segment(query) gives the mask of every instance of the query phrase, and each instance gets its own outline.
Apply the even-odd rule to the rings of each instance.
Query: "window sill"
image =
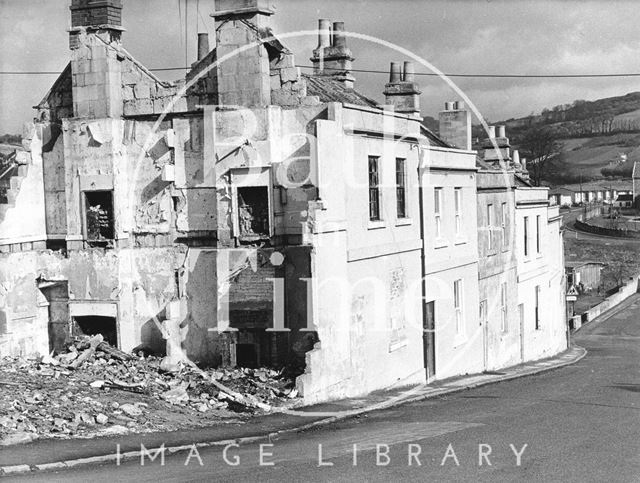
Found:
[[[406,338],[400,338],[402,339],[393,340],[390,342],[388,350],[389,353],[396,351],[408,345],[408,339]]]
[[[462,245],[467,243],[467,239],[465,238],[456,238],[454,241],[454,245]]]
[[[438,249],[443,248],[448,246],[448,242],[446,239],[440,238],[436,238],[434,241],[434,249]]]
[[[395,225],[398,226],[402,226],[411,225],[413,224],[413,220],[410,218],[398,218],[396,221]]]
[[[369,220],[368,222],[367,229],[369,230],[373,230],[386,228],[386,224],[385,224],[384,220],[374,220],[376,221]]]

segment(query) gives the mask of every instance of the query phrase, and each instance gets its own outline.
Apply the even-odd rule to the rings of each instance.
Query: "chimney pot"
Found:
[[[209,45],[209,40],[208,33],[198,33],[198,55],[197,59],[202,60],[210,52]]]
[[[495,126],[488,126],[489,128],[489,132],[488,134],[490,139],[492,139],[496,137],[496,131]]]
[[[497,127],[497,137],[501,137],[502,138],[506,137],[506,134],[505,125],[500,125],[495,127]]]
[[[458,110],[463,110],[465,109],[465,105],[464,101],[456,101],[455,109]]]
[[[399,63],[397,62],[391,62],[390,65],[390,72],[389,83],[395,83],[400,82],[401,78],[401,68]]]
[[[450,111],[453,110],[454,102],[445,102],[445,109],[446,111]]]
[[[344,22],[340,21],[341,22],[333,22],[333,39],[332,46],[339,48],[346,48],[346,38],[344,34]]]
[[[317,48],[320,49],[325,47],[329,47],[331,44],[331,23],[329,19],[319,19],[318,34],[318,44]]]
[[[404,63],[404,67],[403,80],[406,82],[414,82],[415,80],[415,67],[413,62],[409,61],[405,61]]]
[[[520,163],[519,151],[517,150],[513,150],[512,156],[513,160],[513,164],[517,167]]]

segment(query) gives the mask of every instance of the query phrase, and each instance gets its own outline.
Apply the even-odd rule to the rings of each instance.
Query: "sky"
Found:
[[[640,73],[640,9],[635,1],[443,0],[272,0],[277,12],[271,19],[275,34],[317,29],[317,18],[344,21],[347,32],[367,35],[411,52],[445,73],[476,74],[567,74]],[[209,15],[214,9],[214,0],[123,0],[124,47],[149,68],[181,67],[196,60],[196,32],[213,32],[213,20]],[[451,79],[474,103],[489,122],[523,116],[578,99],[592,100],[640,90],[640,78],[636,77],[582,79],[506,78],[455,78]],[[0,71],[61,71],[69,60],[68,33],[70,23],[69,0],[0,0]],[[20,133],[24,122],[33,118],[32,106],[40,102],[55,79],[55,75],[0,75],[0,133]],[[377,73],[355,73],[357,90],[382,102],[382,92],[388,79],[389,62],[408,60],[404,53],[376,42],[352,38],[347,41],[355,58],[354,69],[381,71]],[[444,80],[437,77],[418,76],[422,91],[422,115],[436,116],[446,102],[460,97]],[[318,40],[312,35],[300,35],[282,41],[295,54],[297,65],[306,66]],[[180,70],[158,73],[163,79],[174,80],[184,75]],[[419,65],[417,72],[430,72],[427,67]]]

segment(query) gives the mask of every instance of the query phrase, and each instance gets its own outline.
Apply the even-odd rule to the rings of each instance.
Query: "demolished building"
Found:
[[[394,385],[409,384],[483,370],[483,339],[477,316],[479,307],[476,154],[469,146],[453,147],[422,126],[418,90],[412,62],[392,63],[383,107],[354,89],[353,60],[343,23],[320,20],[313,74],[302,75],[291,53],[268,27],[273,11],[263,0],[216,0],[214,49],[205,34],[198,35],[198,58],[182,82],[163,82],[140,63],[122,46],[121,0],[71,0],[70,63],[38,106],[36,121],[26,130],[24,153],[15,161],[6,202],[0,205],[0,318],[0,355],[42,354],[63,347],[74,334],[102,334],[107,341],[127,352],[139,346],[179,359],[183,356],[206,365],[294,366],[299,374],[297,385],[306,403],[357,395]]]

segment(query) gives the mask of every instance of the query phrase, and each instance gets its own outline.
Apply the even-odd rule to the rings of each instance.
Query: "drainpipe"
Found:
[[[426,257],[424,243],[425,238],[424,215],[424,203],[422,179],[422,172],[424,169],[422,165],[423,148],[419,143],[410,145],[418,150],[418,164],[417,168],[419,197],[419,220],[421,247],[420,249],[421,259],[421,291],[422,337],[423,352],[424,350],[424,340],[425,336],[424,329],[424,325],[426,318],[426,297],[427,293],[426,286],[426,267],[425,269]],[[423,354],[423,365],[426,358],[426,354]],[[425,367],[425,374],[428,379],[427,367]]]

